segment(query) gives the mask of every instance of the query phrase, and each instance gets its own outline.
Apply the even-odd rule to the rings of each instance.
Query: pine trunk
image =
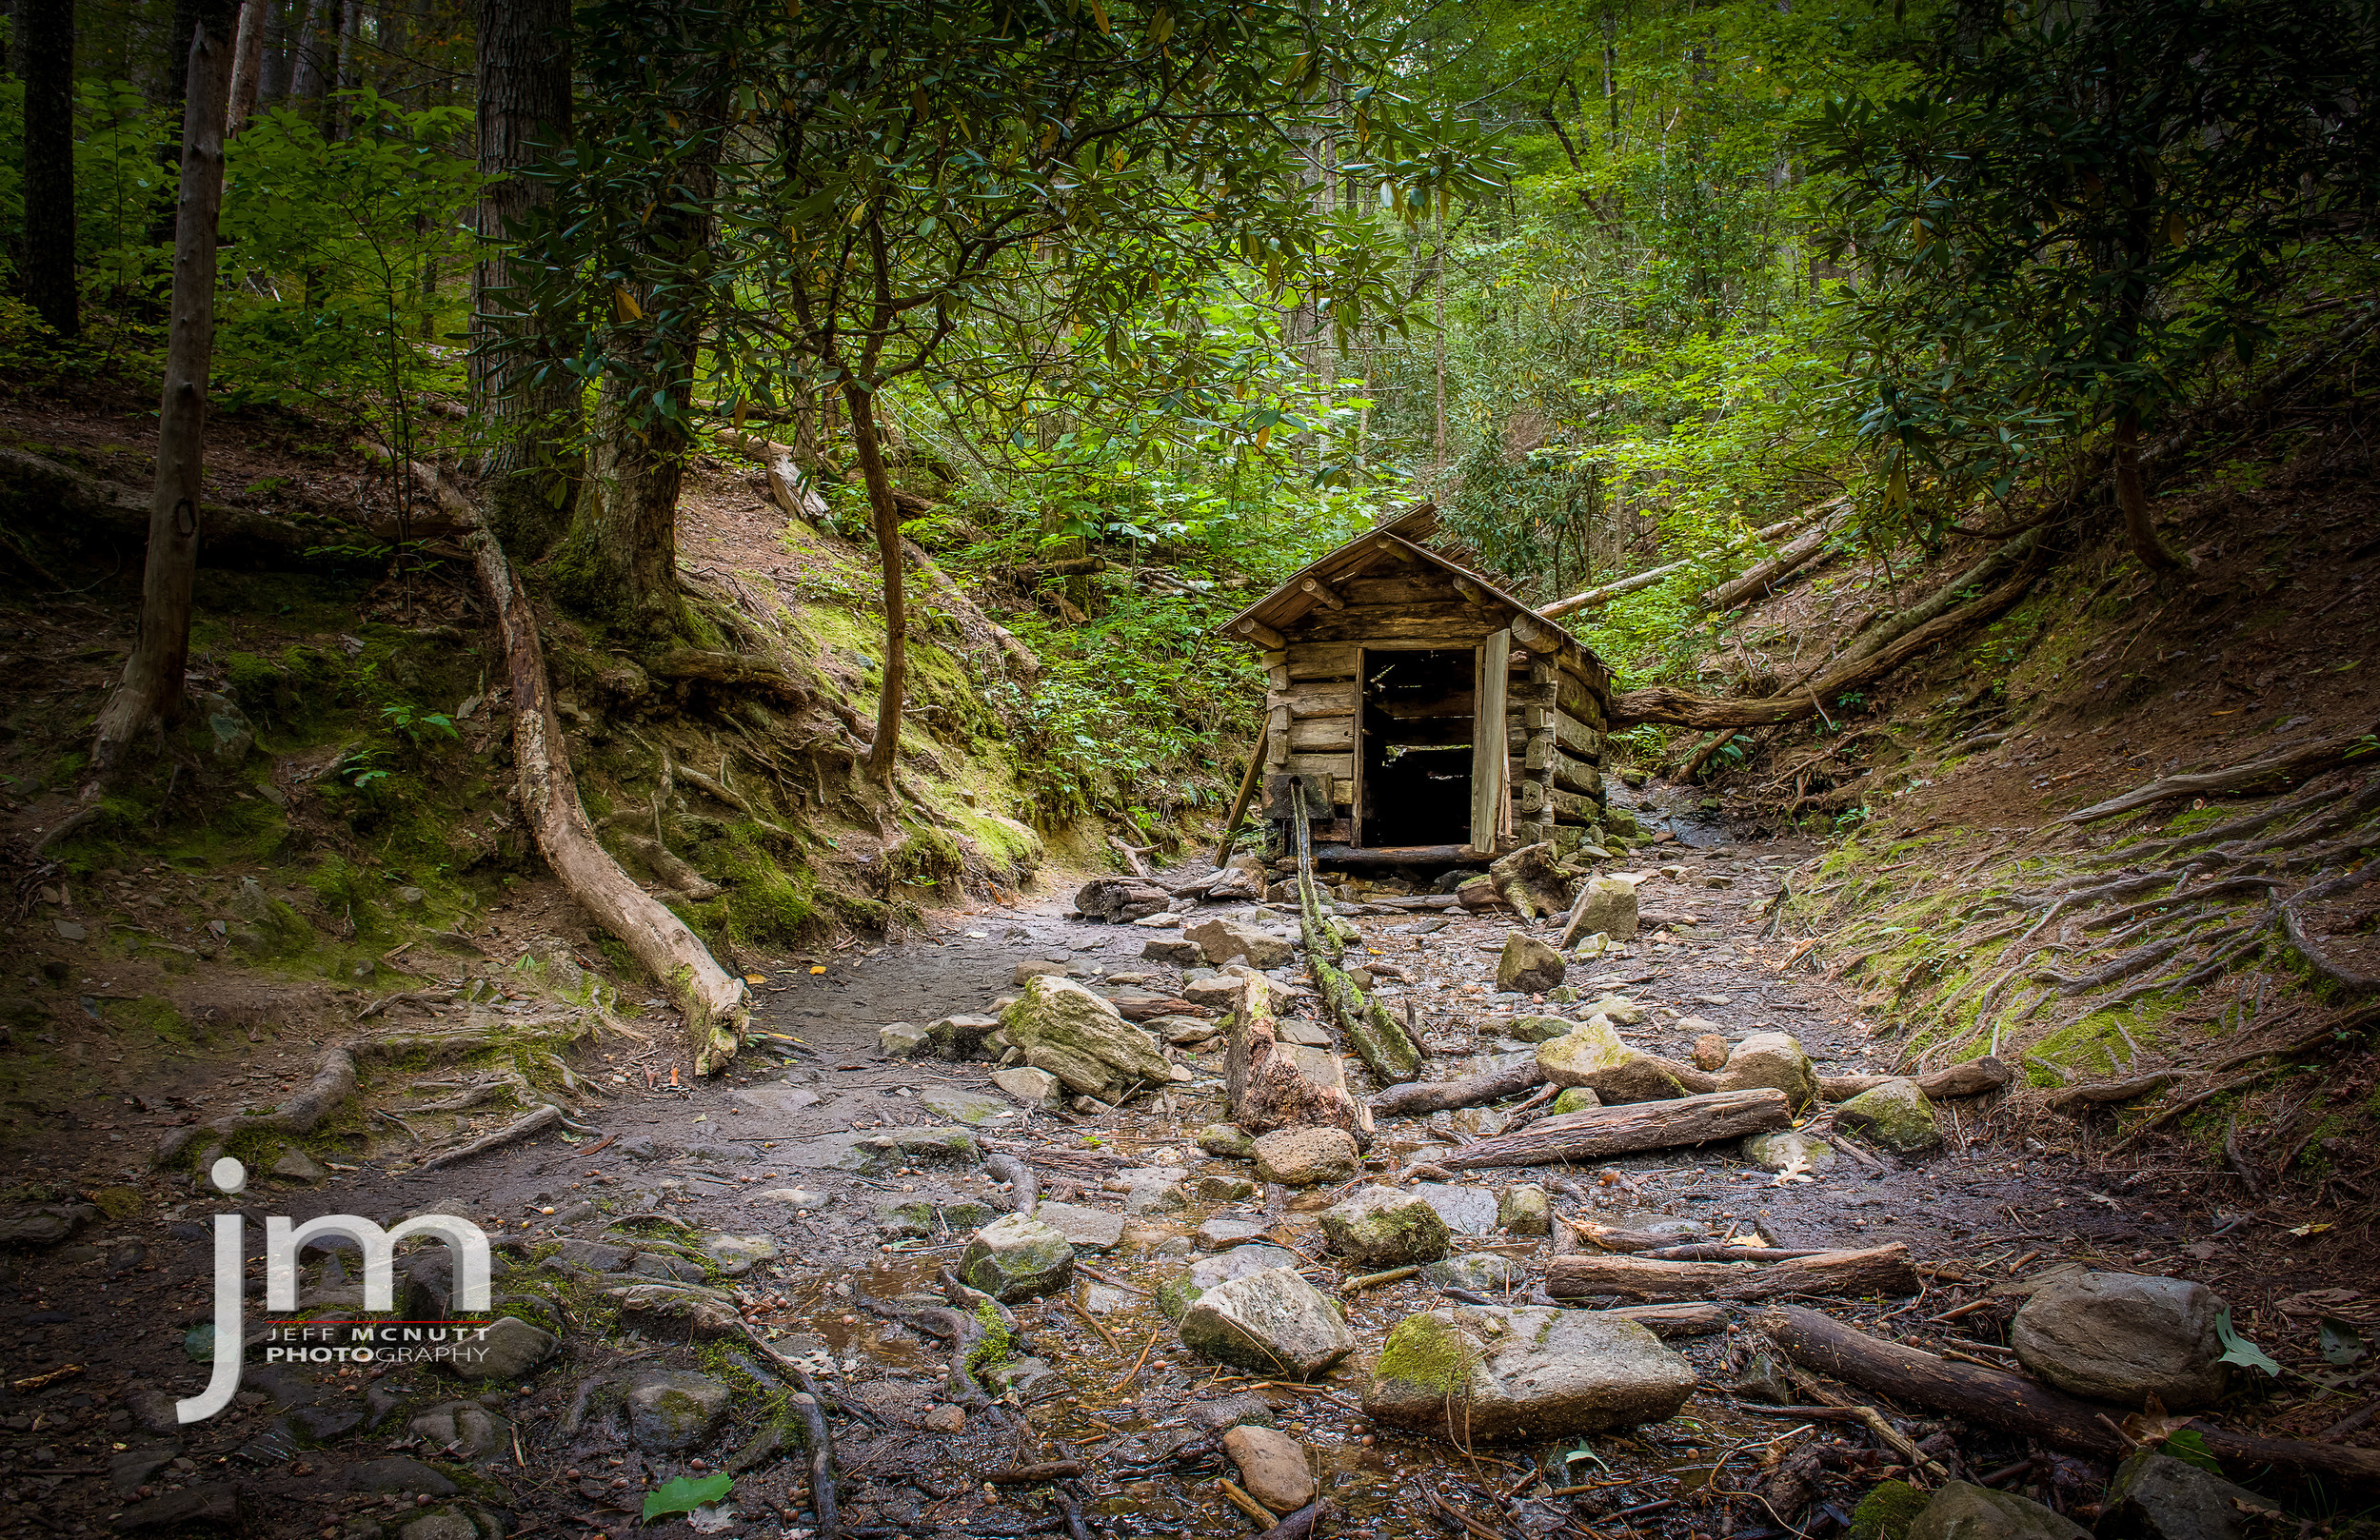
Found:
[[[269,0],[248,0],[240,9],[236,33],[226,137],[236,137],[253,114],[260,89],[260,70],[267,30],[265,15]]]
[[[80,334],[75,266],[76,222],[74,186],[74,8],[72,0],[24,0],[19,9],[20,52],[25,79],[23,153],[25,281],[28,298],[47,325],[65,339]]]
[[[231,63],[231,39],[204,19],[193,28],[188,66],[169,345],[139,633],[122,681],[98,718],[94,763],[105,774],[135,739],[161,733],[182,707],[203,487],[203,452],[217,275],[217,224],[222,189],[224,134]]]
[[[889,791],[893,784],[905,685],[905,593],[899,512],[873,416],[873,398],[855,379],[844,376],[843,397],[851,421],[851,441],[869,496],[879,551],[885,616],[886,639],[875,738],[864,773]]]
[[[500,539],[518,561],[534,561],[549,549],[568,522],[570,494],[584,468],[576,452],[578,380],[557,366],[551,330],[515,306],[513,264],[492,244],[551,194],[517,173],[539,158],[538,145],[561,143],[569,134],[571,76],[568,0],[480,0],[478,19],[478,168],[486,179],[477,212],[477,228],[489,252],[474,272],[472,384],[477,408],[492,428],[483,478],[487,515]]]
[[[307,0],[291,49],[291,76],[288,95],[298,103],[318,103],[325,93],[325,73],[324,29],[335,13],[336,0]]]

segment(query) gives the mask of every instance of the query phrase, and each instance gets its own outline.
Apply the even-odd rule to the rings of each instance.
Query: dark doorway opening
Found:
[[[1371,848],[1464,844],[1470,839],[1472,752],[1476,717],[1476,649],[1365,650],[1359,682],[1360,809],[1357,843]]]

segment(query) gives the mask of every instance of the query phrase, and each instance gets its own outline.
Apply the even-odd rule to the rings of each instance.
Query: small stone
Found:
[[[1517,930],[1508,932],[1499,959],[1496,977],[1498,993],[1539,993],[1563,983],[1568,965],[1558,951],[1537,938]]]
[[[1202,949],[1195,942],[1172,937],[1154,938],[1144,944],[1141,955],[1145,959],[1178,967],[1192,966],[1202,959]],[[1171,917],[1150,917],[1151,920]]]
[[[399,1532],[397,1540],[481,1540],[481,1530],[466,1514],[448,1509],[419,1517],[405,1525]]]
[[[1558,1038],[1573,1030],[1579,1023],[1559,1017],[1540,1015],[1516,1016],[1506,1029],[1507,1035],[1523,1043],[1538,1043]]]
[[[666,1453],[695,1448],[708,1439],[725,1414],[731,1396],[730,1387],[719,1380],[691,1371],[647,1370],[636,1372],[623,1389],[622,1399],[627,1411],[631,1444],[645,1453]]]
[[[1517,1287],[1524,1280],[1524,1272],[1520,1265],[1499,1254],[1489,1253],[1464,1253],[1431,1263],[1422,1269],[1421,1276],[1426,1281],[1442,1288],[1458,1288],[1486,1293],[1498,1292]]]
[[[1199,1247],[1210,1251],[1223,1251],[1245,1241],[1260,1237],[1265,1234],[1265,1227],[1259,1223],[1225,1217],[1214,1217],[1206,1220],[1198,1229],[1195,1238]]]
[[[1692,1052],[1692,1061],[1696,1068],[1708,1072],[1716,1072],[1726,1064],[1731,1051],[1730,1044],[1722,1035],[1716,1033],[1705,1033],[1696,1037]]]
[[[971,1093],[955,1087],[942,1086],[929,1089],[918,1097],[920,1104],[958,1124],[974,1127],[1017,1117],[1017,1110],[1002,1100]]]
[[[1728,1092],[1768,1087],[1784,1092],[1795,1111],[1808,1106],[1817,1096],[1817,1076],[1800,1043],[1791,1035],[1779,1032],[1760,1032],[1747,1037],[1732,1050],[1719,1073],[1718,1090]]]
[[[1638,1002],[1623,995],[1606,993],[1583,1007],[1578,1014],[1585,1017],[1602,1015],[1615,1026],[1630,1027],[1643,1025],[1649,1017],[1646,1008]]]
[[[1180,1334],[1185,1347],[1205,1357],[1267,1375],[1306,1378],[1342,1360],[1357,1346],[1353,1335],[1329,1300],[1298,1273],[1285,1268],[1269,1268],[1221,1282],[1196,1298],[1183,1316]]]
[[[776,1259],[780,1250],[769,1237],[757,1234],[741,1235],[721,1232],[703,1234],[696,1244],[718,1272],[726,1276],[743,1276],[759,1262]]]
[[[241,1519],[243,1505],[238,1488],[228,1483],[190,1487],[129,1506],[114,1521],[114,1529],[126,1532],[199,1524],[236,1526]]]
[[[1180,991],[1180,997],[1191,1005],[1210,1009],[1226,1010],[1237,1006],[1244,986],[1239,977],[1218,976],[1186,981]]]
[[[824,1208],[831,1200],[831,1194],[816,1190],[794,1187],[761,1190],[753,1195],[758,1199],[779,1203],[798,1209],[803,1209],[815,1212]]]
[[[1486,1234],[1494,1230],[1497,1222],[1498,1204],[1494,1191],[1481,1187],[1432,1182],[1416,1182],[1410,1190],[1430,1205],[1454,1234]]]
[[[113,1454],[109,1463],[110,1486],[118,1492],[133,1491],[174,1461],[181,1453],[178,1446],[163,1445],[134,1449]]]
[[[1444,1255],[1452,1234],[1444,1218],[1424,1196],[1413,1191],[1373,1186],[1360,1189],[1321,1214],[1320,1224],[1334,1250],[1360,1266],[1382,1268],[1433,1261]]]
[[[2138,1409],[2152,1396],[2172,1412],[2201,1407],[2218,1399],[2227,1384],[2218,1322],[2225,1302],[2202,1284],[2162,1276],[2112,1273],[2071,1273],[2042,1284],[2018,1311],[2010,1330],[2009,1342],[2027,1370],[2053,1387],[2078,1396]]]
[[[997,1017],[976,1014],[956,1014],[938,1019],[927,1028],[927,1035],[939,1057],[951,1061],[962,1060],[978,1053],[1001,1025]]]
[[[410,1418],[407,1431],[423,1440],[426,1447],[439,1451],[453,1448],[467,1461],[476,1462],[499,1456],[509,1449],[509,1424],[474,1400],[460,1400],[433,1406]]]
[[[620,1271],[626,1266],[632,1254],[628,1248],[575,1237],[565,1237],[555,1253],[554,1259],[573,1267],[584,1268],[596,1273],[612,1273]]]
[[[1836,1105],[1835,1112],[1835,1122],[1848,1129],[1863,1133],[1881,1147],[1897,1154],[1914,1154],[1938,1146],[1942,1141],[1931,1104],[1913,1079],[1895,1078]]]
[[[1237,1202],[1254,1196],[1259,1191],[1257,1184],[1245,1178],[1235,1175],[1210,1174],[1198,1176],[1191,1185],[1192,1195],[1203,1202]]]
[[[1825,1139],[1787,1129],[1749,1135],[1743,1142],[1742,1153],[1748,1162],[1772,1173],[1801,1172],[1821,1173],[1834,1169],[1839,1157],[1834,1146]]]
[[[1063,1087],[1057,1077],[1042,1070],[1021,1065],[993,1072],[990,1077],[994,1085],[1004,1093],[1028,1106],[1055,1110],[1063,1100]]]
[[[1069,977],[1078,972],[1070,963],[1056,960],[1031,959],[1016,963],[1012,976],[1012,984],[1021,991],[1035,977]]]
[[[2044,1506],[2014,1495],[1961,1482],[1950,1482],[1939,1489],[1906,1531],[1906,1540],[2087,1540],[2091,1532]]]
[[[2197,1466],[2146,1448],[2125,1457],[2111,1483],[2095,1532],[2104,1536],[2142,1540],[2243,1540],[2250,1532],[2248,1516],[2279,1510],[2257,1495]]]
[[[1517,1184],[1504,1191],[1498,1199],[1497,1221],[1500,1228],[1515,1235],[1541,1235],[1550,1234],[1551,1217],[1550,1199],[1544,1188],[1536,1184]]]
[[[1198,1259],[1187,1270],[1159,1284],[1155,1298],[1160,1312],[1169,1319],[1180,1322],[1190,1306],[1208,1290],[1230,1279],[1273,1268],[1296,1269],[1300,1260],[1297,1254],[1269,1243],[1239,1245],[1214,1255]]]
[[[1295,948],[1288,939],[1241,924],[1217,918],[1183,929],[1183,939],[1198,944],[1207,963],[1218,967],[1238,958],[1258,970],[1270,970],[1286,966],[1294,959]]]
[[[1352,1136],[1341,1129],[1303,1127],[1274,1131],[1254,1140],[1252,1152],[1259,1179],[1295,1187],[1340,1183],[1351,1179],[1356,1173],[1358,1154]]]
[[[1549,1107],[1549,1116],[1557,1116],[1600,1108],[1604,1104],[1599,1095],[1592,1089],[1584,1086],[1566,1087],[1555,1097]]]
[[[327,1171],[303,1149],[292,1146],[285,1150],[268,1170],[267,1175],[279,1179],[306,1185],[318,1185],[327,1176]]]
[[[484,1338],[462,1346],[450,1365],[453,1372],[466,1379],[512,1380],[526,1374],[545,1362],[559,1347],[558,1339],[551,1333],[515,1316],[502,1316],[490,1324]]]
[[[1597,932],[1616,941],[1635,939],[1638,930],[1638,899],[1635,883],[1616,878],[1601,877],[1590,879],[1581,890],[1565,925],[1565,934],[1573,938]]]
[[[1062,1291],[1072,1279],[1075,1252],[1066,1235],[1048,1222],[1014,1213],[977,1232],[962,1254],[958,1273],[966,1283],[1006,1304]]]
[[[930,1037],[925,1029],[909,1022],[893,1022],[879,1028],[880,1051],[888,1057],[902,1058],[916,1056],[927,1047]]]
[[[1197,1141],[1201,1152],[1215,1158],[1250,1158],[1254,1153],[1255,1140],[1235,1123],[1211,1123],[1199,1131]]]
[[[1287,1514],[1313,1501],[1319,1491],[1305,1447],[1290,1435],[1272,1428],[1243,1425],[1231,1429],[1220,1440],[1225,1453],[1238,1468],[1240,1487],[1278,1516]]]
[[[966,1420],[964,1412],[957,1405],[940,1404],[931,1409],[921,1420],[921,1425],[924,1430],[945,1434],[955,1434],[963,1431]]]

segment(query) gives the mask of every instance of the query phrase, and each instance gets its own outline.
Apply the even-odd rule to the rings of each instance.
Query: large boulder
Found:
[[[1162,1314],[1179,1324],[1191,1307],[1206,1292],[1226,1281],[1269,1269],[1296,1269],[1300,1259],[1296,1254],[1268,1243],[1257,1242],[1238,1245],[1220,1253],[1194,1260],[1187,1269],[1159,1286],[1155,1299]]]
[[[1258,1176],[1263,1180],[1292,1187],[1339,1183],[1352,1179],[1358,1167],[1358,1154],[1353,1135],[1338,1128],[1301,1127],[1277,1130],[1255,1139],[1252,1150]]]
[[[1622,1041],[1606,1017],[1597,1014],[1562,1037],[1538,1045],[1536,1058],[1551,1083],[1561,1087],[1581,1086],[1594,1090],[1606,1105],[1683,1096],[1686,1091],[1660,1062]]]
[[[1914,1154],[1936,1147],[1942,1142],[1931,1103],[1911,1078],[1894,1078],[1836,1105],[1835,1116],[1837,1125],[1865,1135],[1879,1146],[1898,1154]]]
[[[2276,1510],[2255,1494],[2196,1465],[2144,1448],[2127,1456],[2117,1469],[2093,1532],[2102,1540],[2241,1540],[2250,1533],[2249,1517]]]
[[[1219,966],[1238,958],[1258,969],[1266,970],[1287,966],[1294,958],[1294,946],[1289,940],[1256,928],[1218,918],[1184,927],[1183,938],[1198,945],[1209,965]]]
[[[2225,1302],[2200,1283],[2160,1276],[2112,1273],[2066,1273],[2041,1286],[2016,1313],[2008,1340],[2026,1369],[2045,1382],[2077,1396],[2139,1408],[2152,1395],[2171,1411],[2208,1405],[2222,1393],[2226,1379],[2218,1324]]]
[[[1066,1234],[1052,1225],[1021,1214],[1011,1214],[978,1231],[963,1251],[958,1272],[965,1283],[1006,1304],[1062,1291],[1072,1281],[1075,1251]]]
[[[1331,1367],[1354,1350],[1355,1338],[1329,1300],[1296,1272],[1272,1267],[1224,1281],[1206,1291],[1190,1305],[1180,1326],[1183,1346],[1203,1356],[1259,1373],[1302,1379]]]
[[[1696,1388],[1696,1371],[1641,1325],[1615,1314],[1549,1307],[1462,1307],[1410,1315],[1392,1331],[1372,1371],[1362,1404],[1368,1416],[1400,1426],[1441,1432],[1451,1427],[1477,1440],[1563,1437],[1667,1419],[1677,1412]]]
[[[1445,1220],[1422,1194],[1407,1190],[1376,1186],[1362,1188],[1320,1214],[1320,1225],[1333,1250],[1360,1265],[1384,1268],[1433,1261],[1446,1254],[1451,1233]]]
[[[1773,1088],[1784,1092],[1795,1112],[1813,1103],[1818,1093],[1817,1074],[1798,1041],[1789,1034],[1775,1031],[1752,1034],[1735,1047],[1718,1072],[1718,1091]]]
[[[1637,935],[1639,920],[1638,900],[1635,884],[1619,878],[1598,877],[1588,879],[1577,894],[1564,926],[1561,944],[1566,949],[1582,937],[1598,933],[1616,940],[1630,940]]]
[[[1497,965],[1497,987],[1499,993],[1537,994],[1558,987],[1566,977],[1567,964],[1559,952],[1537,938],[1517,930],[1508,933]]]
[[[1171,1084],[1172,1066],[1149,1033],[1124,1020],[1112,1004],[1076,982],[1041,974],[1029,979],[1000,1019],[1010,1040],[1024,1051],[1026,1064],[1055,1076],[1070,1091],[1114,1105],[1135,1089]]]
[[[1951,1482],[1939,1489],[1906,1531],[1906,1540],[2087,1540],[2091,1532],[2046,1507],[2015,1495],[1960,1482]]]

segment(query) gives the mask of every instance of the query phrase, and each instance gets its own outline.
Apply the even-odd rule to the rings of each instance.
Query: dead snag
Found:
[[[1364,1144],[1371,1140],[1373,1126],[1369,1110],[1355,1101],[1346,1090],[1336,1056],[1324,1050],[1279,1043],[1268,979],[1252,972],[1245,980],[1227,1043],[1225,1072],[1228,1104],[1233,1121],[1252,1135],[1296,1126],[1337,1127]]]

